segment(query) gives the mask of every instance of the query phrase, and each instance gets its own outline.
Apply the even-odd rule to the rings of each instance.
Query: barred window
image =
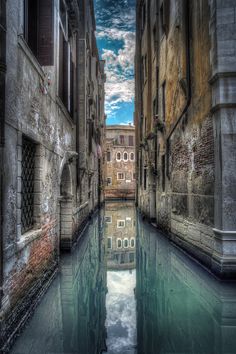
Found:
[[[35,159],[36,145],[31,141],[25,137],[23,137],[22,144],[22,210],[21,214],[22,232],[23,233],[33,228],[34,220],[33,218],[34,214],[34,190],[35,168]]]

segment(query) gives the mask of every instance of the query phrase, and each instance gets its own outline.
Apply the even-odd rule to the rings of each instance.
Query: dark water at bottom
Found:
[[[101,213],[94,217],[82,239],[72,253],[62,256],[59,273],[36,310],[32,318],[12,349],[11,354],[96,354],[106,352],[110,354],[229,354],[236,354],[236,285],[221,283],[171,244],[151,227],[137,218],[134,206],[129,203],[109,203]]]

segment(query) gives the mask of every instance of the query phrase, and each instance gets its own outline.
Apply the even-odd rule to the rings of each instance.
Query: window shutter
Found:
[[[42,66],[52,66],[54,63],[54,8],[53,3],[54,5],[54,0],[40,0],[39,2],[38,33],[38,60]]]

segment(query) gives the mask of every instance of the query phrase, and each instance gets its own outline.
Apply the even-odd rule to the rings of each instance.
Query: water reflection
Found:
[[[221,283],[177,249],[150,226],[138,218],[135,224],[135,209],[132,203],[108,203],[105,210],[105,223],[102,215],[94,217],[82,240],[72,253],[62,257],[59,275],[52,284],[25,330],[12,350],[13,354],[98,354],[106,351],[111,354],[236,354],[236,285]]]
[[[109,354],[114,354],[118,353],[127,354],[132,354],[136,353],[136,305],[134,291],[136,284],[136,259],[135,250],[136,242],[135,209],[133,203],[125,202],[127,203],[107,203],[105,213],[105,223],[106,221],[105,233],[107,248],[107,283],[108,291],[106,299],[106,304],[107,316],[106,320],[107,334],[107,349]]]
[[[236,354],[236,286],[219,282],[195,263],[190,260],[160,235],[139,219],[138,224],[137,253],[137,283],[136,288],[138,337],[138,354],[178,353],[190,354]]]
[[[106,278],[105,246],[102,227],[103,219],[97,215],[89,227],[81,243],[76,248],[72,254],[64,255],[61,260],[60,271],[59,275],[52,284],[35,313],[32,319],[12,350],[13,354],[70,354],[74,353],[85,354],[100,354],[105,347],[106,330],[105,332],[105,319]]]

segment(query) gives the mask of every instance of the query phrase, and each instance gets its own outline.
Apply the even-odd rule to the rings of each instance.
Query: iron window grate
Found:
[[[21,219],[22,225],[22,231],[23,233],[33,228],[34,220],[33,221],[34,207],[34,190],[35,168],[35,154],[36,148],[35,144],[31,142],[31,141],[24,137],[22,143],[22,215]]]

